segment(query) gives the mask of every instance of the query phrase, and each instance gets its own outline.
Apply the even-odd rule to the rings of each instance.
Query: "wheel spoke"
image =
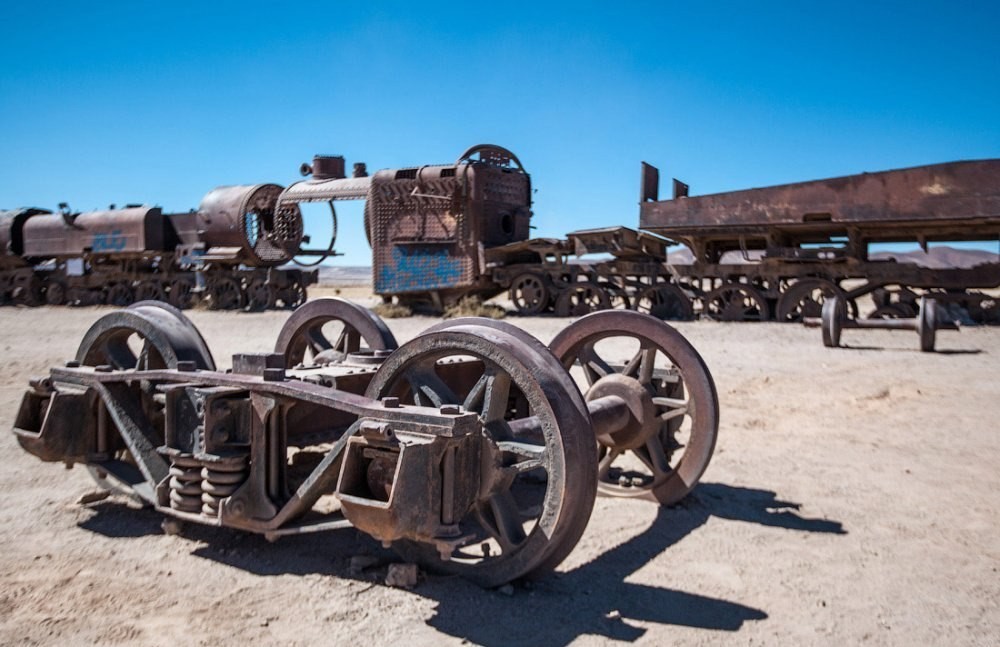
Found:
[[[596,352],[592,343],[580,350],[579,361],[589,385],[593,385],[599,379],[614,372],[614,370]]]
[[[601,459],[598,466],[598,478],[600,479],[605,477],[612,464],[621,454],[621,450],[612,448],[607,450],[607,452]]]
[[[406,378],[412,390],[415,403],[421,406],[439,407],[444,404],[457,404],[459,399],[434,371],[433,366],[416,369]]]
[[[525,540],[526,536],[523,527],[520,513],[512,494],[508,491],[502,491],[491,496],[488,502],[490,511],[495,522],[493,529],[497,532],[494,536],[505,552],[513,548]]]
[[[511,382],[509,375],[503,372],[489,371],[482,376],[487,379],[484,390],[482,417],[484,422],[503,420],[507,412]]]
[[[510,465],[510,468],[522,473],[545,467],[544,458],[546,453],[546,449],[544,445],[537,445],[514,441],[502,441],[497,443],[497,447],[501,452],[513,454],[523,459]]]
[[[651,468],[656,476],[661,476],[670,472],[671,470],[664,448],[659,435],[654,433],[648,440],[645,447],[651,462]]]

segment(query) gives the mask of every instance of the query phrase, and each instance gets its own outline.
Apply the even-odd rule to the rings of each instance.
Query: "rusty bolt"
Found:
[[[80,366],[80,362],[74,359],[75,360],[69,360],[65,362],[65,366],[68,368],[76,368]]]
[[[177,361],[176,370],[182,372],[192,372],[196,370],[196,365],[194,361],[186,360]]]
[[[400,406],[399,397],[385,397],[381,399],[381,403],[384,408],[397,408]]]
[[[446,415],[459,415],[461,412],[461,406],[453,404],[444,404],[440,406],[439,413]]]

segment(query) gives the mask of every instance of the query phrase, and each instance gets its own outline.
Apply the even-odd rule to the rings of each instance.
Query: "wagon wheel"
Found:
[[[645,288],[634,301],[635,309],[639,312],[649,314],[661,320],[691,320],[694,316],[693,305],[687,295],[676,284],[662,283]]]
[[[167,299],[170,304],[179,309],[187,309],[193,306],[196,298],[194,291],[194,282],[187,279],[176,279],[170,283]]]
[[[274,286],[263,280],[253,280],[247,290],[248,309],[251,311],[261,311],[273,308],[277,299],[277,293]]]
[[[109,305],[124,307],[130,305],[136,300],[132,289],[128,283],[123,282],[119,282],[113,284],[108,288],[105,301]]]
[[[811,318],[820,317],[823,301],[827,298],[833,296],[844,296],[844,291],[834,283],[826,279],[808,278],[794,282],[779,298],[777,306],[776,320],[780,322],[798,322],[805,318]],[[851,310],[856,313],[856,307],[852,305]]]
[[[142,281],[135,287],[135,301],[164,301],[166,296],[163,286],[157,281]]]
[[[770,317],[770,310],[763,294],[753,286],[733,283],[728,283],[717,288],[705,296],[703,301],[704,305],[703,314],[713,320],[730,322],[737,321],[767,321]]]
[[[478,493],[467,509],[455,511],[463,542],[444,560],[435,545],[400,540],[393,545],[405,558],[422,563],[426,568],[461,575],[483,586],[496,586],[517,578],[537,576],[555,567],[577,544],[592,510],[595,494],[596,455],[593,449],[593,436],[586,407],[576,387],[554,357],[503,329],[472,324],[455,326],[423,334],[398,349],[381,365],[365,395],[372,398],[398,397],[402,402],[436,406],[449,403],[479,414],[480,427],[472,433],[481,455]],[[460,395],[455,393],[441,378],[449,359],[465,358],[477,372]],[[516,389],[528,403],[524,413],[510,412],[507,395]],[[515,437],[513,429],[527,425],[539,431],[531,438]]]
[[[715,446],[719,421],[719,407],[715,386],[709,370],[695,348],[675,329],[652,316],[628,311],[598,312],[580,319],[558,334],[549,346],[566,368],[581,372],[589,388],[585,397],[589,401],[608,395],[617,395],[629,402],[632,411],[642,411],[641,423],[631,423],[619,431],[608,433],[597,430],[600,453],[598,472],[598,491],[609,496],[653,499],[666,506],[678,502],[694,487],[709,463]],[[632,346],[622,357],[622,345]],[[623,360],[618,364],[608,361],[616,357]]]
[[[153,369],[176,368],[178,361],[191,361],[199,369],[214,370],[214,362],[198,332],[190,322],[178,312],[146,302],[130,309],[109,313],[97,320],[86,333],[77,351],[76,360],[87,366],[109,365],[117,369]],[[99,466],[88,465],[88,471],[100,487],[141,500],[130,486]],[[118,462],[125,470],[139,473],[135,461],[122,441],[117,438],[110,448],[110,459]],[[143,408],[154,423],[153,429],[163,429],[157,420],[162,420],[162,406],[157,404],[152,393],[143,391]],[[163,438],[152,438],[154,446],[163,445]]]
[[[67,300],[67,289],[64,283],[60,281],[55,281],[48,283],[45,293],[46,304],[55,306],[64,305]]]
[[[217,310],[233,310],[242,308],[244,304],[244,296],[238,282],[231,278],[217,278],[211,284],[209,288],[210,304],[211,308]]]
[[[511,283],[510,292],[510,298],[520,314],[527,315],[533,315],[540,314],[548,307],[550,295],[546,280],[543,276],[533,273],[524,273],[515,278]]]
[[[611,308],[611,299],[608,293],[598,285],[591,283],[575,283],[561,291],[556,301],[555,308],[556,315],[560,317],[581,316],[600,310],[606,310]]]
[[[398,347],[395,337],[382,320],[368,309],[341,298],[323,298],[311,301],[296,310],[281,328],[275,347],[275,352],[285,355],[285,366],[290,368],[303,363],[308,352],[311,362],[338,360],[350,353],[363,351],[362,340],[366,346],[366,350],[377,351],[391,351]],[[324,325],[333,323],[335,329],[331,335],[336,340],[332,342],[323,331]]]

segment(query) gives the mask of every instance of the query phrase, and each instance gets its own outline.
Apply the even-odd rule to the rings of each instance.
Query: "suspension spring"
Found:
[[[246,480],[249,474],[248,456],[237,456],[213,460],[204,462],[200,474],[201,483],[200,502],[200,508],[202,513],[209,516],[217,516],[221,500],[233,494]]]
[[[171,508],[179,511],[196,513],[200,511],[202,506],[202,462],[190,454],[180,454],[172,457],[169,472],[170,479],[169,484],[170,492],[169,496]]]

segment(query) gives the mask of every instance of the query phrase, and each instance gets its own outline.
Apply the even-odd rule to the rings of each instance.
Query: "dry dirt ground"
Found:
[[[915,333],[846,331],[849,350],[823,348],[818,330],[790,326],[694,322],[677,326],[700,350],[714,374],[722,404],[718,451],[702,482],[682,505],[666,509],[642,502],[599,499],[585,537],[554,576],[511,594],[479,588],[457,579],[427,575],[413,591],[385,587],[386,563],[355,576],[348,572],[352,555],[389,555],[356,531],[284,539],[275,544],[241,532],[190,527],[180,536],[163,535],[157,513],[133,508],[117,497],[86,506],[78,501],[95,489],[85,470],[43,463],[21,451],[9,432],[0,433],[0,493],[0,644],[114,644],[191,645],[266,644],[426,644],[543,645],[627,643],[644,644],[918,645],[997,644],[1000,639],[1000,434],[1000,328],[940,333],[938,354],[920,354]],[[104,309],[7,308],[0,309],[3,369],[0,426],[10,428],[27,379],[74,355],[80,337]],[[190,314],[223,366],[234,351],[269,351],[287,313],[241,314],[195,311]],[[546,342],[569,320],[510,318]],[[411,338],[436,320],[416,317],[388,322],[401,342]]]

